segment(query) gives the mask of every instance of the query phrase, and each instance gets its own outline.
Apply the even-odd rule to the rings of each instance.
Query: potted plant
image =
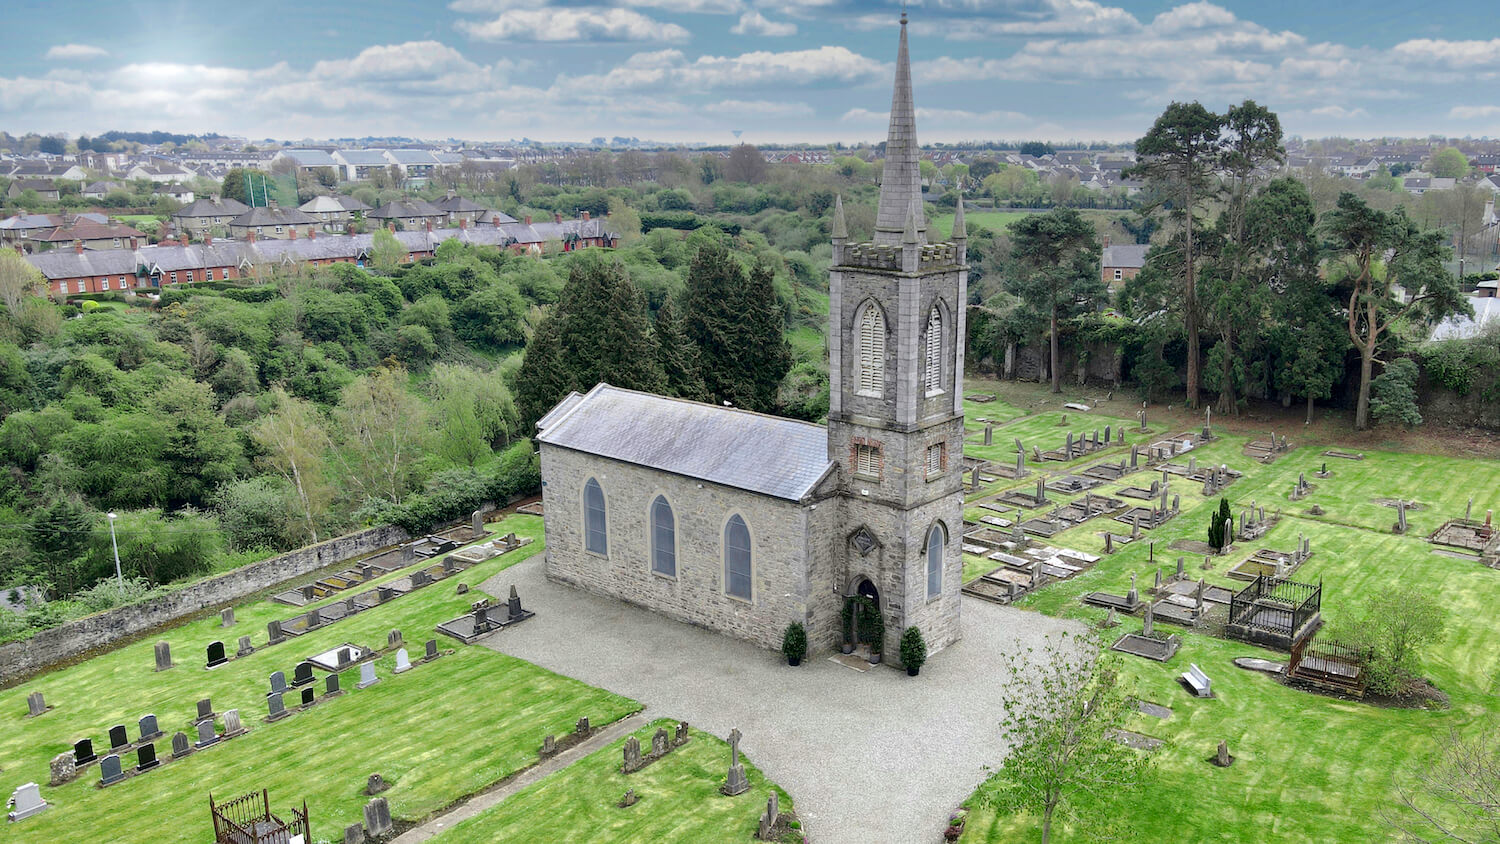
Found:
[[[927,657],[927,649],[921,631],[915,626],[910,626],[903,632],[900,642],[900,656],[909,676],[917,676]]]
[[[795,621],[788,624],[785,630],[783,639],[782,650],[789,666],[798,666],[806,654],[807,648],[807,640],[804,625],[800,622]]]
[[[883,649],[884,635],[885,629],[883,619],[877,610],[872,615],[872,619],[868,631],[870,638],[870,647],[869,664],[874,665],[880,663]]]

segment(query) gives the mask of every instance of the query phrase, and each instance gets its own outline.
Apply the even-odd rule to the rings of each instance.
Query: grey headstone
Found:
[[[323,622],[321,616],[321,612],[319,608],[313,608],[306,613],[306,623],[308,630],[320,626]]]
[[[1180,494],[1173,494],[1171,512],[1179,512],[1180,508]]]
[[[49,770],[50,776],[49,785],[55,787],[69,782],[76,776],[77,764],[73,752],[65,751],[53,757],[49,764]]]
[[[387,647],[400,647],[404,642],[402,632],[398,629],[392,629],[388,634]]]
[[[313,686],[306,686],[301,689],[301,705],[305,707],[315,703],[315,690]]]
[[[1112,554],[1114,551],[1113,544],[1112,533],[1106,531],[1104,535],[1104,554]]]
[[[182,731],[175,733],[172,739],[172,751],[174,758],[186,755],[190,752],[191,748],[189,737]]]
[[[356,686],[357,689],[364,689],[378,682],[375,671],[375,666],[373,662],[365,662],[360,665],[360,679]]]
[[[336,665],[341,669],[353,663],[353,658],[351,650],[347,647],[338,649],[336,656]]]
[[[219,742],[219,737],[216,732],[214,723],[212,719],[202,721],[197,724],[197,732],[198,738],[194,746],[197,748],[203,748]]]
[[[269,681],[272,693],[284,693],[287,689],[287,685],[284,672],[278,670],[270,675]]]
[[[1216,756],[1216,764],[1221,767],[1226,767],[1230,766],[1232,759],[1226,741],[1221,740],[1218,745]]]
[[[103,758],[100,762],[100,785],[109,785],[119,781],[124,778],[120,757],[116,754],[112,754]]]
[[[341,693],[340,682],[340,675],[337,673],[330,673],[325,679],[325,696]]]
[[[992,445],[993,435],[993,426],[990,422],[985,424],[983,439],[983,444],[987,446]]]
[[[221,627],[228,627],[235,624],[235,616],[233,607],[227,607],[221,611]]]
[[[162,671],[172,668],[172,662],[169,643],[165,641],[160,641],[154,646],[155,658],[155,671]]]
[[[267,623],[268,639],[268,644],[275,644],[285,640],[280,621],[274,620]]]
[[[33,717],[40,716],[46,712],[47,706],[42,692],[38,691],[29,694],[27,699],[28,705],[28,716]]]
[[[1112,426],[1106,425],[1104,432],[1104,438],[1103,440],[1106,445],[1111,441]]]
[[[36,815],[50,807],[40,796],[39,786],[35,783],[26,783],[16,788],[8,804],[12,809],[7,816],[11,822],[17,822]]]
[[[111,727],[108,733],[111,750],[127,747],[130,743],[125,725],[116,725]]]
[[[1144,611],[1143,630],[1142,635],[1149,637],[1154,633],[1154,605],[1148,602]]]
[[[369,835],[375,838],[379,838],[389,833],[392,828],[392,823],[387,800],[382,797],[377,797],[368,802],[364,808],[365,826]]]
[[[268,708],[268,721],[275,721],[284,717],[288,714],[286,710],[282,692],[275,692],[267,696]]]
[[[194,722],[213,718],[215,714],[212,705],[210,698],[205,698],[197,701],[197,714]]]
[[[484,536],[484,519],[483,512],[479,510],[474,510],[471,516],[471,529],[475,537]]]
[[[757,837],[761,840],[771,840],[779,816],[778,795],[773,788],[768,798],[766,810],[760,821]]]
[[[373,773],[368,776],[365,792],[366,796],[373,796],[382,793],[389,788],[389,784],[384,780],[381,774],[377,773]]]
[[[587,736],[591,731],[590,722],[588,716],[581,716],[575,724],[574,734]]]
[[[139,732],[141,741],[149,741],[161,735],[155,714],[147,714],[140,718],[138,722]]]
[[[344,844],[363,844],[366,840],[363,824],[359,823],[355,823],[346,826],[343,839]]]
[[[510,587],[508,602],[508,614],[510,619],[513,620],[520,618],[523,613],[521,603],[516,586],[513,583]]]
[[[540,750],[540,755],[547,757],[554,755],[557,751],[555,735],[549,734],[544,737],[542,746]]]
[[[249,655],[255,651],[249,635],[239,637],[236,657],[244,657]]]
[[[154,744],[148,743],[137,748],[137,762],[136,771],[143,772],[151,769],[157,767],[160,763],[157,758]]]
[[[239,734],[244,729],[237,709],[231,709],[224,712],[225,736],[231,736]]]
[[[396,651],[394,672],[398,674],[403,673],[412,667],[410,661],[408,653],[405,648],[401,648]]]
[[[689,724],[685,721],[680,721],[676,726],[674,734],[674,745],[680,745],[686,742],[689,737]]]
[[[665,754],[668,749],[668,734],[664,728],[659,728],[653,735],[651,752],[653,756],[659,757]]]
[[[639,769],[641,765],[641,757],[639,740],[634,736],[630,736],[626,741],[623,748],[623,771],[627,774]]]
[[[438,647],[436,639],[431,639],[426,642],[425,649],[425,659],[431,660],[438,656]]]

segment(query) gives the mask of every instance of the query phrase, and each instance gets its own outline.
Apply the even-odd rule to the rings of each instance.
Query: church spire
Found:
[[[914,201],[920,203],[921,197],[919,157],[915,126],[915,111],[912,93],[906,14],[902,14],[893,96],[875,232],[875,243],[898,244],[903,241],[909,211]],[[919,203],[916,222],[920,240],[924,243],[927,225]]]

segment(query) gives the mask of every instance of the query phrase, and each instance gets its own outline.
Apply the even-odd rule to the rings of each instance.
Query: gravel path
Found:
[[[985,778],[984,766],[998,764],[1005,749],[998,732],[999,694],[1007,679],[998,654],[1010,649],[1038,646],[1051,633],[1080,625],[965,597],[963,607],[964,639],[933,657],[917,679],[883,665],[862,673],[820,657],[793,669],[776,653],[545,580],[541,555],[496,575],[481,586],[486,593],[503,598],[513,583],[536,618],[483,639],[481,644],[645,703],[648,717],[675,717],[721,737],[738,727],[748,758],[792,795],[811,842],[938,842],[949,813]]]

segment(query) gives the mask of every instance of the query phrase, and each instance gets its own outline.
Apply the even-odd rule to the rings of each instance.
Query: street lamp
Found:
[[[111,534],[112,545],[117,576],[117,582],[123,587],[123,580],[115,531],[115,521],[118,515],[112,511],[107,513]]]

